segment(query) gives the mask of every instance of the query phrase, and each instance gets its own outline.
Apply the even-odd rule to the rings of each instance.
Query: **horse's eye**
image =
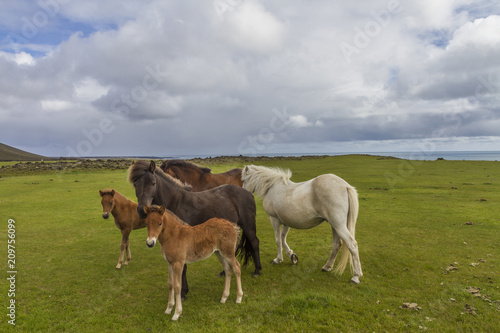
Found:
[[[159,226],[160,228],[162,225],[162,223],[160,223]]]

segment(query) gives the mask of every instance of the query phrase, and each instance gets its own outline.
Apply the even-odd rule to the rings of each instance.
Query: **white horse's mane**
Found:
[[[251,192],[256,194],[262,197],[266,194],[271,187],[278,182],[287,183],[290,179],[293,173],[288,169],[285,170],[280,168],[274,167],[268,167],[252,165],[248,165],[243,168],[242,175],[243,187]]]

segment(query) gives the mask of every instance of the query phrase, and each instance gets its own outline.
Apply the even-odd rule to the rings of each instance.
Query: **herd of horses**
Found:
[[[122,238],[117,269],[130,261],[129,236],[132,230],[148,227],[147,245],[152,248],[159,240],[163,255],[169,266],[168,282],[169,292],[168,306],[165,313],[170,314],[175,305],[173,320],[177,320],[182,312],[182,301],[189,291],[186,275],[187,264],[207,258],[215,253],[224,267],[225,283],[221,302],[225,303],[229,295],[231,276],[235,273],[237,288],[236,303],[240,303],[243,295],[241,284],[241,269],[237,257],[245,265],[252,260],[256,266],[252,276],[259,276],[262,268],[260,260],[259,243],[256,232],[256,206],[253,194],[262,197],[264,209],[269,217],[274,230],[278,256],[272,262],[277,265],[283,261],[282,248],[293,264],[298,264],[298,257],[288,245],[286,239],[290,228],[309,229],[326,221],[331,225],[333,237],[332,250],[329,258],[322,271],[331,271],[340,248],[342,254],[334,272],[342,274],[349,263],[353,272],[352,282],[359,283],[362,273],[357,243],[355,239],[355,229],[359,206],[356,189],[340,178],[332,174],[325,174],[304,182],[296,183],[290,180],[292,174],[289,170],[253,165],[248,165],[241,169],[233,169],[223,173],[215,174],[210,170],[182,160],[167,160],[158,168],[154,161],[139,160],[132,163],[128,171],[128,181],[134,185],[137,204],[112,188],[99,191],[105,220],[113,215],[115,223],[122,233]]]

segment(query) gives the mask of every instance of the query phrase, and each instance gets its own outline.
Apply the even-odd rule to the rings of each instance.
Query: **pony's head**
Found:
[[[133,185],[135,189],[136,195],[138,201],[138,205],[137,210],[140,218],[145,219],[147,214],[144,210],[144,205],[151,205],[154,196],[156,192],[156,164],[152,159],[149,164],[145,161],[140,160],[134,162],[129,169],[129,180]]]
[[[103,209],[102,217],[105,219],[108,219],[113,209],[114,205],[114,200],[115,190],[113,189],[107,189],[103,190],[99,190],[99,193],[101,197],[101,202]]]
[[[166,208],[163,206],[151,205],[153,206],[144,205],[144,211],[147,216],[145,221],[147,228],[148,235],[146,243],[148,247],[152,247],[156,244],[156,240],[157,240],[163,228],[163,218]]]

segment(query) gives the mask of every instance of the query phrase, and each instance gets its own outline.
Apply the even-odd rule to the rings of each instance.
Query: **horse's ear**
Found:
[[[160,206],[158,210],[161,216],[162,215],[165,213],[166,208],[162,205],[163,206]]]
[[[105,194],[101,191],[103,190],[99,190],[99,193],[101,197]]]
[[[156,165],[154,161],[152,160],[151,160],[149,168],[149,171],[153,173],[155,171],[156,167]]]
[[[144,205],[143,209],[146,214],[147,215],[148,215],[150,211],[150,207],[148,205]]]
[[[111,191],[111,195],[114,196],[116,192],[113,188]]]

